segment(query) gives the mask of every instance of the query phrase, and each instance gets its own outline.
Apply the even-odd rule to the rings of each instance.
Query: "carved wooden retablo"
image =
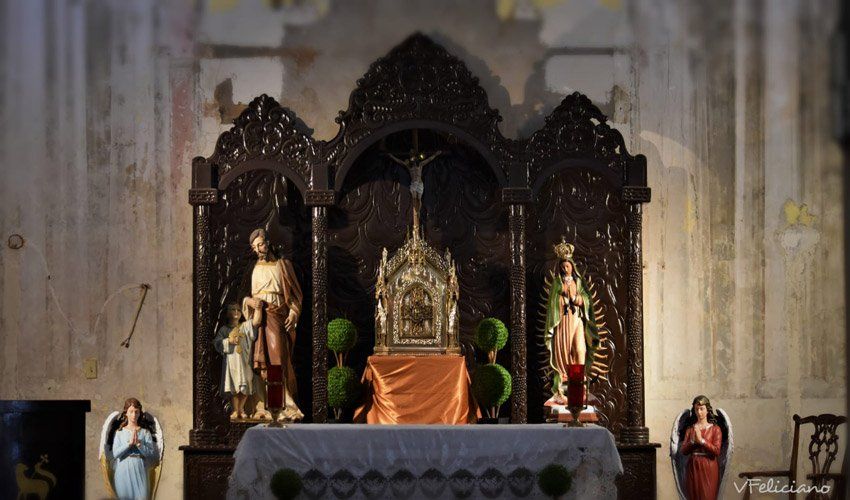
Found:
[[[384,249],[376,285],[375,354],[381,355],[392,354],[422,355],[445,354],[459,354],[457,309],[458,289],[456,270],[449,251],[442,257],[426,243],[415,228],[404,244],[391,259],[387,260],[387,249]]]

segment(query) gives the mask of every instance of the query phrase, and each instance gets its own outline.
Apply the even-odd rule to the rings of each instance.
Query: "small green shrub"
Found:
[[[355,345],[357,338],[357,330],[354,324],[349,320],[341,318],[336,318],[329,322],[328,327],[328,336],[327,345],[330,350],[336,353],[343,353],[348,351]]]
[[[332,367],[328,373],[328,403],[331,408],[347,408],[355,405],[359,399],[360,393],[360,384],[353,369],[349,367]]]
[[[552,463],[542,469],[538,475],[538,485],[541,491],[548,496],[556,498],[561,496],[567,493],[571,487],[572,481],[572,473],[562,465],[558,464]]]
[[[480,366],[476,370],[473,377],[472,386],[473,395],[480,406],[487,407],[497,407],[506,402],[510,395],[512,390],[512,379],[510,374],[505,368],[497,364],[493,363]]]
[[[302,480],[298,473],[291,469],[287,468],[282,468],[275,472],[270,481],[270,488],[275,497],[280,500],[287,500],[294,499],[300,492],[302,488]]]
[[[481,350],[486,352],[497,351],[504,347],[508,338],[508,330],[503,322],[496,318],[489,317],[482,320],[476,328],[474,341],[476,346]]]

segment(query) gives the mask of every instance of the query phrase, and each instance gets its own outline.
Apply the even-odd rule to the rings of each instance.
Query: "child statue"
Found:
[[[222,391],[226,397],[232,397],[233,411],[230,416],[231,420],[248,418],[244,408],[248,396],[254,394],[254,374],[252,368],[252,349],[253,343],[256,338],[256,330],[262,320],[262,308],[258,305],[259,299],[245,298],[244,303],[252,306],[253,313],[249,321],[240,322],[242,315],[241,309],[237,303],[227,304],[227,318],[228,324],[219,328],[214,343],[216,350],[223,355],[223,376]]]

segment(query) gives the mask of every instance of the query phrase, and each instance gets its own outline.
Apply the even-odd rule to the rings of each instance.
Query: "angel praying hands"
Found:
[[[149,413],[143,411],[142,405],[137,398],[127,398],[121,412],[115,411],[109,415],[103,425],[100,444],[100,459],[107,487],[111,497],[122,499],[145,499],[154,498],[158,482],[164,447],[162,430],[158,420]]]
[[[733,448],[733,438],[731,422],[727,413],[719,408],[715,412],[709,399],[702,394],[693,399],[691,408],[682,411],[676,419],[671,432],[670,451],[675,481],[680,498],[690,500],[715,500],[723,490],[723,484],[730,467]]]

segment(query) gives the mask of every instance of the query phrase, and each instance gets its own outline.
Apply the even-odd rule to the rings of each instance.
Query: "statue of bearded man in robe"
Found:
[[[290,260],[276,257],[271,251],[266,231],[262,229],[255,229],[250,236],[251,246],[258,259],[252,271],[251,282],[251,297],[260,300],[264,314],[257,333],[257,339],[254,347],[253,366],[267,380],[268,366],[280,366],[283,372],[285,393],[284,408],[280,420],[300,420],[303,416],[295,401],[297,387],[292,362],[293,349],[296,337],[296,327],[302,308],[303,295]],[[247,303],[244,313],[248,318],[252,311]]]

